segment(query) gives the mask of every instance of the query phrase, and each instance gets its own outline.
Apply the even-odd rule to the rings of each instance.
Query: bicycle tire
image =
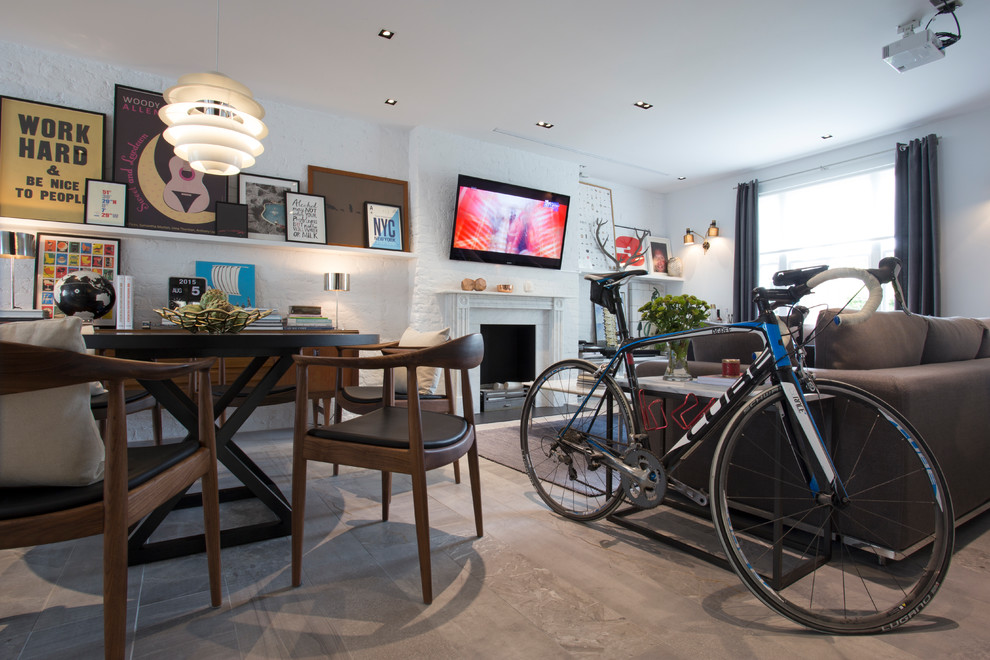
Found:
[[[611,377],[603,378],[582,408],[582,403],[595,379],[596,365],[582,360],[573,359],[559,362],[543,371],[530,389],[524,402],[520,428],[520,446],[526,471],[539,496],[553,511],[570,519],[584,521],[599,519],[614,510],[621,503],[623,495],[618,472],[589,455],[587,439],[591,430],[591,437],[607,445],[621,456],[629,445],[633,419],[629,404],[619,387]],[[612,413],[609,420],[609,401]]]
[[[834,634],[858,634],[888,631],[908,621],[930,602],[945,578],[954,542],[953,513],[944,478],[924,440],[902,415],[872,394],[843,383],[822,380],[816,384],[821,396],[808,396],[808,408],[829,447],[834,465],[848,496],[848,504],[836,506],[815,500],[799,467],[796,452],[783,435],[781,408],[785,392],[778,386],[758,396],[732,417],[717,447],[709,484],[714,525],[729,561],[750,591],[771,609],[806,627]]]

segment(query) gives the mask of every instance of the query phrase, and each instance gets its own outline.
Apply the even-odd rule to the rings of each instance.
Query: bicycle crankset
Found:
[[[623,457],[623,462],[642,474],[638,479],[622,471],[621,475],[621,484],[626,496],[632,504],[644,509],[658,506],[663,500],[667,486],[667,478],[659,459],[651,452],[640,449],[634,449]]]

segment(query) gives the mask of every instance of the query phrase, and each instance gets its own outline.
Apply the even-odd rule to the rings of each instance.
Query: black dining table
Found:
[[[179,329],[103,331],[84,336],[87,347],[101,352],[110,351],[118,358],[145,360],[215,357],[220,358],[250,358],[249,362],[214,402],[214,420],[218,419],[237,397],[237,409],[216,426],[217,459],[244,485],[221,490],[221,502],[255,497],[277,516],[275,521],[255,523],[221,530],[221,546],[226,547],[289,535],[291,531],[291,503],[273,481],[235,441],[236,433],[293,365],[292,356],[310,348],[345,349],[350,346],[378,343],[379,335],[346,331],[247,330],[236,334],[193,333]],[[150,536],[174,508],[201,505],[201,495],[183,492],[144,519],[130,535],[128,564],[133,565],[205,551],[205,540],[202,534],[149,542]],[[185,389],[173,381],[139,381],[184,428],[191,439],[197,435],[197,407]]]

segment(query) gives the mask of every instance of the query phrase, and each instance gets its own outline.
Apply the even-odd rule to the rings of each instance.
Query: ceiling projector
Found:
[[[899,40],[883,47],[883,60],[899,72],[903,72],[943,58],[945,54],[941,47],[941,42],[934,32],[928,29],[916,33],[912,30]]]

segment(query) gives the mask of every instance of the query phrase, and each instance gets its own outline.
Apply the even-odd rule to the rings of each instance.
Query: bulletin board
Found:
[[[327,244],[357,247],[369,247],[365,209],[365,202],[388,205],[400,208],[402,252],[411,252],[408,225],[408,185],[405,181],[324,168],[310,165],[308,169],[308,192],[313,195],[322,195],[325,199],[327,234]]]

